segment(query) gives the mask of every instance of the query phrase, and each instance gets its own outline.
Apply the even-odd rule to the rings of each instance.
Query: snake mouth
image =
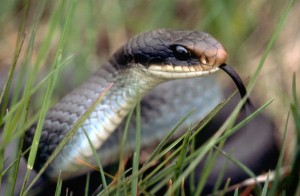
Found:
[[[219,67],[215,67],[204,65],[191,65],[187,66],[175,65],[177,66],[167,65],[162,66],[160,65],[151,65],[151,66],[147,68],[147,71],[153,75],[159,76],[160,77],[173,79],[176,78],[185,78],[198,77],[211,74],[219,70]]]
[[[247,94],[247,91],[245,86],[243,82],[237,73],[230,65],[223,63],[217,67],[204,65],[191,65],[187,66],[175,65],[177,66],[167,65],[162,66],[160,65],[152,65],[146,69],[147,72],[152,74],[152,75],[167,79],[177,79],[197,77],[208,75],[217,71],[221,69],[229,75],[232,79],[237,87],[242,98]]]

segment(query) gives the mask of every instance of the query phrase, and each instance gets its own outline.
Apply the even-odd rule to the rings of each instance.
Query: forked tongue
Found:
[[[224,71],[232,78],[238,89],[241,96],[242,99],[247,93],[247,91],[244,84],[239,76],[236,72],[230,65],[224,63],[219,66],[223,71]],[[252,104],[249,98],[247,98],[247,99],[244,106],[247,105],[252,107]]]

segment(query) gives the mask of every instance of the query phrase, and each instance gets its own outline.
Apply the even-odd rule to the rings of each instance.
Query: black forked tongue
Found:
[[[236,72],[230,65],[224,63],[219,66],[219,67],[229,75],[233,80],[237,87],[242,98],[247,94],[247,91],[245,86],[238,74]],[[249,98],[246,101],[245,105],[252,106],[252,104]]]

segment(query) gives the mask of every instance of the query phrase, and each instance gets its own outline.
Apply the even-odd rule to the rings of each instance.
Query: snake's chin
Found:
[[[171,65],[163,66],[158,66],[154,65],[147,68],[146,71],[152,75],[162,78],[169,79],[177,79],[175,78],[181,79],[188,78],[199,77],[203,76],[208,75],[217,71],[221,68],[217,67],[210,67],[209,69],[205,70],[204,71],[203,66],[169,66]]]

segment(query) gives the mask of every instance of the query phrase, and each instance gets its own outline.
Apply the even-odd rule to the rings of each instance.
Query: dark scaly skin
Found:
[[[134,37],[126,44],[118,50],[106,64],[100,68],[96,74],[92,76],[89,80],[66,96],[50,110],[47,114],[39,146],[35,168],[40,169],[56,147],[68,132],[72,126],[99,96],[104,89],[112,82],[113,86],[96,109],[86,120],[82,125],[89,135],[100,155],[103,165],[111,164],[113,154],[118,154],[116,147],[119,142],[115,142],[110,146],[105,142],[109,140],[115,141],[113,133],[117,128],[130,109],[136,104],[137,93],[136,88],[139,87],[140,97],[145,94],[157,85],[166,81],[175,79],[195,77],[208,74],[217,70],[219,65],[226,62],[227,56],[226,51],[222,45],[209,35],[207,33],[195,31],[175,31],[162,29],[144,33]],[[80,159],[95,165],[91,151],[81,128],[71,139],[47,170],[45,174],[52,178],[56,178],[60,170],[62,170],[62,176],[66,178],[78,175],[90,170],[78,162],[74,159]],[[219,92],[217,84],[210,80],[203,94],[204,100],[209,106],[201,104],[195,106],[202,105],[205,114],[217,104],[221,96]],[[27,149],[31,144],[35,129],[35,125],[31,129],[26,132],[24,149]],[[167,70],[168,66],[173,68],[182,67],[189,68],[193,75],[189,75],[184,72],[176,75],[170,75],[175,70]],[[162,138],[164,134],[147,138],[142,138],[142,146],[145,147]],[[190,57],[182,56],[178,55],[175,50],[176,46],[183,46],[189,51]],[[142,114],[144,121],[144,126],[147,126],[147,121],[151,123],[150,127],[155,127],[155,120],[147,118],[149,112]],[[181,116],[177,119],[166,123],[166,132],[173,127],[173,122],[177,122]],[[163,69],[163,73],[151,72],[152,66],[158,66]],[[156,110],[165,113],[160,115],[160,119],[169,114],[167,110]],[[168,97],[162,96],[164,100],[175,100],[172,93]],[[152,101],[144,102],[141,108],[148,108]],[[181,87],[178,85],[172,87],[184,90],[186,86]],[[199,85],[205,85],[203,81],[199,84],[195,81],[195,88]],[[206,92],[211,90],[215,94],[211,94],[207,97]],[[154,111],[157,109],[151,106],[151,110]],[[131,139],[135,131],[131,131]],[[196,116],[202,118],[204,114]],[[197,97],[200,103],[202,98]],[[156,131],[157,135],[161,131]],[[172,89],[166,88],[171,91]]]

